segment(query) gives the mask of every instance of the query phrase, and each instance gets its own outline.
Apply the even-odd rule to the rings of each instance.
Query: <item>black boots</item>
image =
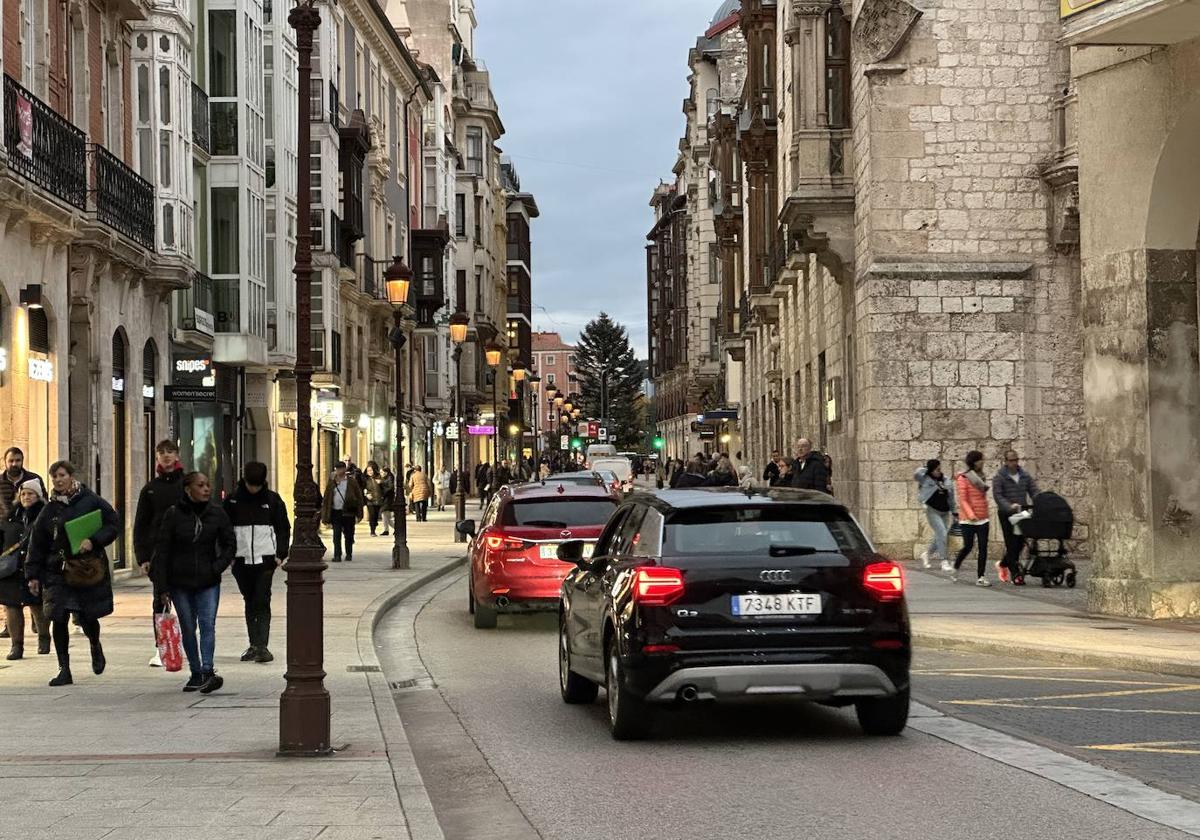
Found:
[[[73,684],[73,678],[69,666],[60,666],[60,671],[58,675],[50,680],[48,685],[52,687],[56,687]]]
[[[106,666],[106,661],[101,644],[98,640],[91,643],[91,649],[92,669],[95,675],[102,675]]]

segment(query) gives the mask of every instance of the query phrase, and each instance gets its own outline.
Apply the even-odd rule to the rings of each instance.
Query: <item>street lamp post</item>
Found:
[[[402,475],[403,429],[403,364],[402,351],[406,341],[403,329],[403,308],[406,303],[413,275],[400,256],[394,256],[392,265],[384,272],[385,285],[389,302],[393,308],[394,326],[389,338],[395,349],[395,410],[397,426],[397,474]],[[397,488],[393,501],[394,527],[394,542],[392,556],[392,568],[396,570],[410,569],[410,552],[407,541],[406,499],[403,486]]]
[[[294,491],[295,524],[289,558],[285,567],[287,578],[287,669],[284,676],[286,686],[280,698],[279,755],[299,757],[312,757],[330,755],[331,700],[323,681],[323,598],[324,546],[319,536],[318,523],[321,494],[313,475],[311,399],[312,362],[311,351],[311,286],[312,280],[311,227],[301,224],[297,233],[295,272],[297,308],[296,393],[296,469]],[[314,0],[303,0],[289,11],[288,22],[296,31],[299,79],[298,112],[298,148],[307,149],[310,142],[310,100],[311,60],[314,33],[320,26],[320,15]],[[308,160],[302,157],[297,166],[297,218],[307,220],[310,212],[310,176]]]
[[[520,474],[523,470],[523,421],[523,417],[518,417],[517,430],[514,434],[510,424],[510,438],[513,442],[513,462]],[[522,389],[528,370],[527,365],[518,359],[512,362],[511,367],[512,371],[513,389],[519,399],[522,396]],[[518,406],[522,403],[518,400]]]
[[[485,354],[486,362],[493,371],[492,391],[493,423],[493,434],[492,467],[495,468],[499,453],[498,442],[499,423],[497,389],[499,372],[503,356],[503,348],[494,343],[485,346]]]
[[[528,378],[532,407],[531,411],[532,417],[533,446],[534,462],[534,479],[540,477],[541,457],[541,442],[539,433],[540,391],[541,378],[535,374]],[[522,414],[526,406],[526,402],[522,401]]]
[[[458,312],[450,317],[449,328],[451,341],[454,346],[453,356],[455,367],[455,422],[457,433],[457,451],[458,473],[456,477],[455,509],[456,523],[466,519],[465,507],[464,479],[466,474],[464,441],[465,433],[462,422],[464,413],[461,390],[461,359],[470,321],[469,316],[463,312]],[[461,543],[466,542],[467,536],[455,528],[455,541]]]

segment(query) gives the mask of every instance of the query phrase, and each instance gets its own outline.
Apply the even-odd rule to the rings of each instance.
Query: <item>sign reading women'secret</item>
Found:
[[[1066,18],[1090,8],[1094,7],[1106,2],[1108,0],[1060,0],[1061,8],[1061,17]]]

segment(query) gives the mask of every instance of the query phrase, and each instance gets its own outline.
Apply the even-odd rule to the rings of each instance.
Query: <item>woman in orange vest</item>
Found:
[[[964,560],[971,552],[978,539],[977,568],[977,586],[986,587],[991,585],[985,576],[989,535],[989,508],[987,494],[989,483],[983,472],[983,453],[973,449],[964,457],[967,469],[956,476],[956,494],[959,520],[963,539],[963,545],[954,562],[955,579]]]

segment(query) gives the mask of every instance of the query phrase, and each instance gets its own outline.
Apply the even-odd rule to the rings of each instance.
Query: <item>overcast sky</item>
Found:
[[[499,145],[515,162],[524,190],[534,193],[542,216],[532,224],[534,329],[559,331],[572,342],[582,327],[603,309],[627,327],[638,358],[646,358],[645,236],[654,221],[648,200],[659,179],[670,180],[685,122],[681,106],[687,91],[687,54],[721,3],[717,0],[477,0],[477,56],[487,64],[506,131]]]

